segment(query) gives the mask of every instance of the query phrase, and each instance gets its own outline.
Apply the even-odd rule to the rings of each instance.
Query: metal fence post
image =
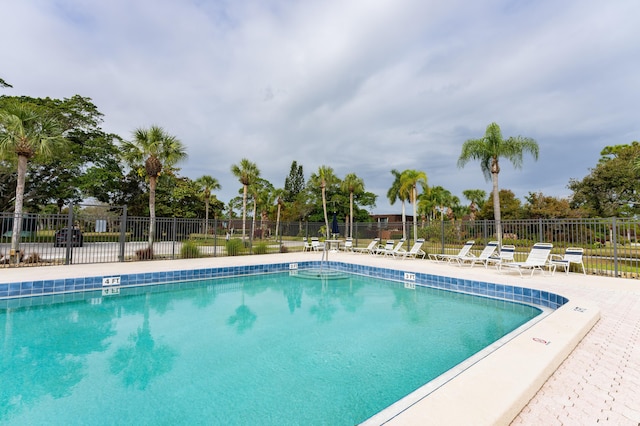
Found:
[[[216,257],[217,255],[217,231],[218,227],[217,222],[217,218],[218,217],[214,218],[214,241],[213,256]]]
[[[353,238],[355,234],[355,239],[353,242],[353,246],[356,247],[358,246],[358,223],[357,221],[354,225],[354,228],[352,228],[352,236]],[[354,233],[354,229],[355,227],[355,231]]]
[[[68,265],[72,263],[72,248],[73,226],[73,209],[74,205],[72,202],[69,206],[69,211],[68,215],[66,247],[65,256],[65,265]]]
[[[120,262],[125,262],[125,250],[126,240],[127,218],[127,208],[126,204],[123,208],[122,215],[120,219],[120,226],[119,249],[119,253],[118,257]]]
[[[613,246],[614,268],[614,277],[618,277],[618,266],[617,243],[617,228],[616,219],[614,216],[612,219],[612,229],[611,242]]]
[[[445,253],[445,224],[444,220],[441,220],[441,253]]]
[[[538,221],[538,240],[539,242],[543,242],[545,241],[543,233],[543,227],[542,218],[539,218]]]
[[[172,259],[175,259],[176,250],[177,230],[177,218],[173,217],[172,230]]]

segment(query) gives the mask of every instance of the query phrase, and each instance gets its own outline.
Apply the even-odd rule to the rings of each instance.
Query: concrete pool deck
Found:
[[[522,351],[524,341],[526,353],[511,357],[510,362],[522,372],[512,382],[488,381],[480,374],[464,372],[439,390],[450,389],[440,393],[435,392],[404,411],[388,424],[461,424],[468,415],[476,416],[470,424],[557,425],[585,425],[599,423],[622,425],[640,425],[640,281],[627,279],[557,273],[553,276],[536,273],[533,278],[521,278],[517,273],[500,274],[494,269],[462,267],[422,260],[404,260],[346,253],[330,253],[330,260],[526,287],[552,292],[567,297],[570,301],[564,313],[559,310],[509,342],[503,347]],[[299,253],[161,261],[39,267],[8,268],[0,270],[0,282],[5,282],[164,271],[257,264],[320,260],[321,253]],[[593,321],[585,321],[583,325],[591,329],[570,353],[547,354],[542,348],[555,348],[555,343],[565,338],[554,333],[569,321],[576,307],[590,312],[599,311],[600,320],[591,328]],[[546,372],[541,365],[542,377],[537,376],[538,383],[528,375],[545,356],[560,357],[559,368]],[[507,371],[506,377],[514,377],[505,361],[492,354],[479,362],[492,361],[488,372]],[[537,391],[522,400],[520,385],[533,385]],[[483,417],[487,410],[492,414],[503,409],[504,417]],[[535,328],[537,342],[531,347],[532,337],[526,333]],[[506,406],[497,410],[488,405],[495,402]],[[465,378],[461,389],[453,382],[459,378]],[[470,397],[459,394],[471,390]],[[505,352],[501,347],[496,353]],[[520,407],[513,413],[513,406]],[[541,330],[538,325],[548,327]]]

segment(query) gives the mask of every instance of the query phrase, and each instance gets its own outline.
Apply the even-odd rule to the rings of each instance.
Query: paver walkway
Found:
[[[592,293],[591,297],[598,302],[601,309],[601,319],[570,355],[547,381],[536,395],[514,420],[511,425],[590,425],[601,424],[624,425],[640,425],[640,291],[630,292],[603,289]],[[615,286],[616,278],[602,278],[611,281]]]

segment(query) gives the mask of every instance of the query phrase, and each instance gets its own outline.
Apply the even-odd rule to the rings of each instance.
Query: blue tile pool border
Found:
[[[103,279],[120,277],[120,288],[125,288],[174,283],[178,281],[189,281],[282,272],[318,268],[322,266],[321,261],[305,261],[268,264],[140,273],[46,280],[0,283],[0,309],[22,306],[29,303],[23,303],[25,298],[32,298],[36,296],[64,295],[63,301],[75,300],[74,293],[103,290]],[[556,309],[569,301],[565,297],[549,292],[516,286],[463,279],[404,270],[384,268],[340,262],[330,261],[324,264],[325,268],[337,271],[407,283],[409,284],[482,296],[498,299],[535,305],[552,309]]]

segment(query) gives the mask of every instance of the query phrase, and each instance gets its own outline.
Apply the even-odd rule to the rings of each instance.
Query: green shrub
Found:
[[[241,239],[231,239],[227,241],[226,241],[225,245],[227,253],[227,255],[232,256],[236,256],[242,254],[243,250],[243,243]]]
[[[253,247],[253,253],[256,254],[266,254],[268,249],[268,246],[266,242],[260,242]]]
[[[181,249],[181,257],[184,259],[193,258],[197,258],[201,257],[200,251],[198,246],[195,241],[189,240],[183,242]]]

